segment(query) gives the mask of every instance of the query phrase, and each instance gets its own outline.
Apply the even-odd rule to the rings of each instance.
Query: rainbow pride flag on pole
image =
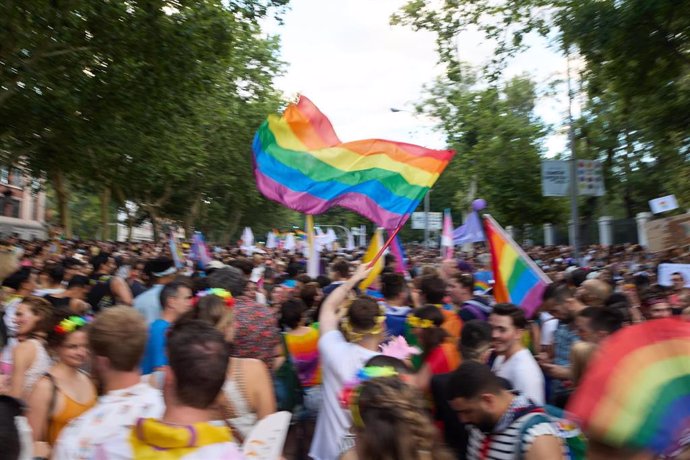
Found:
[[[433,150],[410,144],[377,139],[362,140],[344,143],[340,141],[327,117],[306,97],[301,97],[296,104],[290,104],[281,116],[270,115],[257,131],[253,144],[254,171],[258,189],[264,196],[294,210],[313,215],[322,213],[336,205],[348,208],[368,218],[381,227],[391,229],[402,225],[436,181],[456,152],[449,150]]]
[[[374,260],[374,259],[384,245],[382,229],[378,228],[373,235],[369,246],[362,259],[362,263],[369,263]],[[372,284],[381,273],[384,267],[384,260],[381,256],[374,265],[372,270],[367,277],[367,278],[360,282],[360,289],[364,290]]]
[[[191,256],[194,261],[203,269],[209,264],[212,260],[210,253],[204,239],[203,235],[199,232],[195,232],[192,239]]]
[[[395,256],[396,260],[396,265],[395,272],[403,274],[407,272],[407,266],[405,261],[406,257],[404,249],[398,235],[396,235],[390,247],[391,252]],[[389,238],[392,231],[388,230]]]
[[[532,316],[541,303],[544,290],[551,281],[520,247],[490,215],[484,215],[484,227],[491,254],[494,277],[493,292],[497,303],[512,303],[521,307],[528,317]]]

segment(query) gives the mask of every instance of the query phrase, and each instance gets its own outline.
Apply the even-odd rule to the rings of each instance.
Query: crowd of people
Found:
[[[690,321],[690,290],[682,272],[673,273],[671,288],[658,285],[656,268],[661,263],[687,263],[689,254],[679,251],[653,255],[636,245],[586,248],[578,262],[567,247],[530,248],[529,254],[553,282],[544,291],[542,305],[532,318],[516,305],[495,302],[491,294],[490,255],[481,245],[446,260],[428,248],[410,244],[404,271],[391,254],[385,256],[385,267],[369,286],[361,285],[373,269],[361,261],[364,251],[323,251],[320,276],[307,276],[304,256],[281,249],[213,247],[211,261],[202,267],[191,256],[177,265],[167,244],[64,241],[29,241],[5,240],[0,251],[2,319],[0,325],[0,459],[142,459],[146,458],[243,459],[242,445],[259,421],[279,410],[291,411],[292,419],[282,455],[285,459],[410,460],[463,459],[660,458],[657,452],[631,451],[590,438],[581,453],[562,433],[555,410],[566,408],[602,343],[619,330],[641,322],[660,320]],[[681,449],[674,458],[690,455]]]

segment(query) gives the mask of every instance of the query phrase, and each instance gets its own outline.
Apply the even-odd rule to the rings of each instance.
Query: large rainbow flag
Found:
[[[319,214],[336,205],[348,208],[368,218],[383,228],[393,229],[404,223],[453,157],[454,151],[429,149],[409,144],[377,139],[362,140],[344,143],[339,140],[330,122],[309,99],[301,96],[297,103],[288,105],[282,116],[269,115],[256,134],[253,145],[255,177],[259,191],[268,198],[295,210],[308,214]]]
[[[494,275],[493,295],[498,303],[512,303],[521,307],[528,317],[532,316],[541,303],[544,290],[551,281],[521,248],[490,215],[484,215],[484,228],[492,259],[492,268]]]
[[[567,410],[581,425],[589,437],[611,446],[650,450],[667,458],[681,458],[680,452],[690,445],[690,323],[676,318],[653,320],[623,328],[606,339],[590,362],[582,380],[568,402]]]

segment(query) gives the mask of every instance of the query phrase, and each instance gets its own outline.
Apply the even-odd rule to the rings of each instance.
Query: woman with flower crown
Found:
[[[422,359],[423,363],[416,377],[417,387],[424,391],[429,391],[432,376],[453,371],[460,365],[460,356],[456,345],[442,326],[444,322],[444,316],[441,310],[434,305],[426,305],[415,310],[408,316],[407,323],[422,349]]]
[[[89,319],[81,316],[70,316],[66,314],[57,317],[54,327],[49,330],[47,338],[48,346],[57,360],[50,370],[36,384],[28,400],[29,409],[28,420],[33,432],[35,457],[49,457],[50,449],[57,439],[60,432],[72,419],[76,418],[95,404],[97,396],[97,391],[89,376],[81,370],[88,358],[88,347],[86,329]]]

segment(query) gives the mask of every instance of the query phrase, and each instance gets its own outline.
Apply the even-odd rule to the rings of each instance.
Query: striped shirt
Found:
[[[523,434],[522,443],[519,439],[522,427],[531,417],[544,415],[540,413],[528,413],[512,422],[508,427],[497,433],[486,434],[475,428],[471,428],[467,454],[467,460],[518,460],[523,458],[537,437],[548,435],[559,437],[558,429],[553,423],[545,421],[541,423],[536,423]]]

